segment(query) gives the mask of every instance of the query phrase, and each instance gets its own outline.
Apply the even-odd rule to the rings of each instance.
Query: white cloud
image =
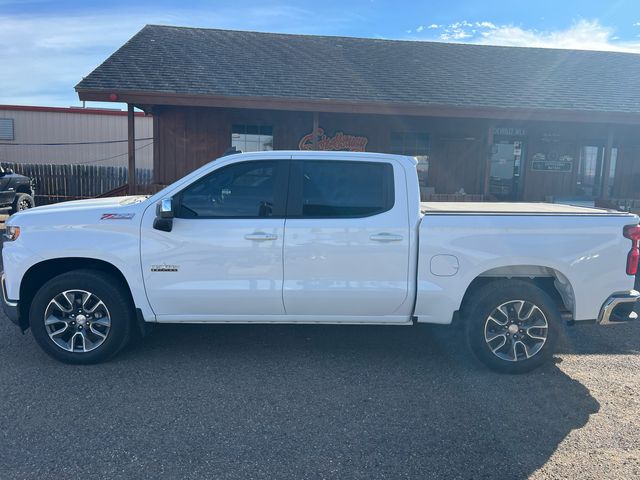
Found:
[[[265,31],[328,34],[341,32],[349,25],[362,21],[361,15],[342,12],[324,12],[333,20],[329,22],[308,22],[316,14],[311,11],[292,6],[271,4],[267,7],[244,8],[240,16],[236,7],[210,8],[205,11],[163,9],[160,13],[137,12],[99,13],[92,15],[71,14],[43,15],[0,15],[0,104],[20,104],[61,106],[78,105],[79,100],[73,88],[83,77],[89,73],[146,24],[164,24]],[[0,0],[0,5],[10,3],[12,0]]]
[[[418,33],[423,31],[425,27],[422,25],[421,25],[417,27],[416,32],[418,32]]]
[[[495,29],[497,28],[495,24],[491,22],[485,21],[481,21],[483,22],[475,22],[474,26],[475,25],[477,27],[491,29]]]
[[[631,52],[640,53],[640,42],[624,41],[615,36],[613,28],[602,25],[598,20],[580,20],[565,30],[547,31],[529,30],[510,25],[497,27],[483,32],[477,43],[500,45],[575,49]]]
[[[430,25],[426,28],[431,29],[437,29],[441,28],[441,25],[435,24],[435,23]]]
[[[511,24],[498,24],[488,21],[471,22],[464,20],[443,26],[436,38],[429,38],[419,37],[422,39],[495,45],[529,47],[556,48],[613,51],[640,53],[640,42],[636,40],[625,40],[616,35],[614,29],[601,23],[597,20],[590,20],[580,19],[565,29],[555,30],[545,30],[529,29]]]

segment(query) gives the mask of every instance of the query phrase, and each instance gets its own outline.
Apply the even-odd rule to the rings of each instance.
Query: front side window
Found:
[[[281,207],[276,207],[276,202],[281,203],[276,197],[277,184],[283,168],[280,161],[255,161],[234,164],[220,168],[186,188],[179,196],[179,203],[178,218],[265,218],[277,216]]]
[[[243,152],[268,151],[273,150],[273,129],[271,126],[259,125],[241,125],[237,124],[232,126],[232,137],[231,146],[237,150]]]
[[[389,210],[393,207],[394,201],[393,166],[388,163],[366,162],[332,161],[302,161],[302,173],[301,206],[296,213],[303,217],[346,218],[363,217],[378,214]]]

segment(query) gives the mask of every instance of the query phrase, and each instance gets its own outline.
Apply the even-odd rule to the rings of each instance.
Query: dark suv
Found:
[[[34,195],[34,181],[30,178],[20,174],[15,173],[10,169],[0,166],[0,210],[8,210],[12,213],[34,207],[35,206]]]

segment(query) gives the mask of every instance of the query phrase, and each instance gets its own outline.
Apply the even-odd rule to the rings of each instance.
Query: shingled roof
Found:
[[[144,92],[225,97],[257,97],[313,101],[358,102],[370,104],[559,110],[598,112],[640,113],[640,55],[608,52],[490,46],[327,36],[312,36],[147,25],[75,87],[82,99],[83,92]]]

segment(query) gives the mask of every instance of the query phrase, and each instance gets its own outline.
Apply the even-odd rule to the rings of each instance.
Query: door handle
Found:
[[[279,236],[275,234],[266,233],[262,232],[256,232],[254,233],[245,235],[244,238],[248,240],[257,241],[261,241],[276,240]]]
[[[381,242],[391,242],[402,241],[404,236],[400,235],[392,234],[388,233],[381,233],[377,234],[373,234],[369,236],[370,240]]]

